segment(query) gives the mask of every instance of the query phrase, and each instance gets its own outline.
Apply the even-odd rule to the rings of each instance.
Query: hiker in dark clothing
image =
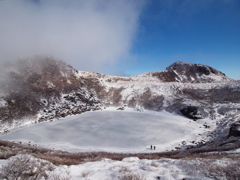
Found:
[[[154,151],[156,149],[155,145],[154,147]]]
[[[152,151],[152,144],[150,147]]]

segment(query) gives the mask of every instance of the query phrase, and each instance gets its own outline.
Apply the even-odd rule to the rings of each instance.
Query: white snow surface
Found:
[[[73,152],[88,151],[100,151],[123,152],[151,152],[171,150],[180,145],[184,141],[189,142],[198,140],[201,137],[197,134],[203,134],[206,130],[202,124],[207,122],[213,129],[215,123],[209,124],[212,120],[206,119],[196,122],[195,122],[181,116],[168,113],[164,111],[162,112],[147,111],[141,112],[131,109],[127,109],[123,111],[117,111],[116,108],[107,108],[106,110],[90,112],[78,115],[71,116],[50,122],[44,122],[14,131],[2,136],[1,139],[6,140],[15,141],[40,145],[40,146]],[[156,150],[150,150],[150,145],[156,146]],[[209,132],[212,129],[208,129]]]
[[[7,105],[7,101],[6,101],[2,99],[0,99],[0,107],[5,107]]]
[[[130,101],[130,100],[134,99],[138,102],[145,91],[150,90],[151,92],[151,96],[155,97],[164,96],[163,104],[163,108],[169,107],[174,100],[179,96],[181,97],[183,89],[187,89],[206,90],[224,88],[222,87],[227,87],[239,89],[240,87],[240,83],[237,81],[233,81],[229,79],[221,80],[222,76],[218,76],[211,73],[211,79],[215,79],[216,81],[209,83],[195,83],[165,82],[160,81],[157,77],[151,75],[155,72],[150,72],[133,76],[128,77],[124,77],[110,76],[98,73],[93,73],[78,71],[79,72],[75,75],[80,78],[83,77],[92,77],[97,78],[102,86],[105,87],[105,91],[107,92],[112,89],[121,89],[120,93],[121,97],[121,101],[123,104]],[[183,98],[183,104],[194,104],[201,107],[203,102],[197,101],[193,99],[187,99]],[[181,78],[187,78],[182,76],[181,76]],[[203,79],[206,76],[202,76]]]
[[[121,161],[106,159],[106,158],[99,161],[92,162],[88,162],[77,165],[66,166],[66,165],[59,166],[55,166],[54,171],[46,171],[49,177],[46,179],[51,180],[59,179],[76,180],[123,180],[127,179],[142,180],[151,180],[155,179],[168,180],[180,180],[185,179],[204,180],[208,180],[217,179],[222,180],[229,179],[229,174],[226,174],[226,171],[230,169],[224,167],[227,167],[233,163],[231,159],[224,158],[220,160],[212,159],[207,160],[201,159],[185,160],[169,159],[165,158],[154,160],[144,159],[140,159],[137,157],[128,157],[130,158],[125,158]],[[0,165],[5,166],[11,161],[18,157],[22,157],[27,156],[32,157],[29,155],[18,155],[6,160],[0,160]],[[212,171],[217,169],[211,169],[212,166],[218,167],[220,171]],[[31,159],[36,162],[43,161],[33,157]],[[234,166],[234,170],[237,170],[238,168]]]
[[[60,171],[66,172],[66,170],[72,175],[72,179],[87,179],[91,180],[100,179],[108,180],[131,179],[136,179],[149,180],[156,179],[167,180],[172,180],[179,179],[188,178],[192,177],[200,180],[203,176],[200,173],[198,177],[190,176],[184,172],[184,168],[182,168],[182,163],[178,160],[165,159],[155,160],[149,160],[145,159],[141,160],[137,157],[129,157],[131,158],[126,158],[121,161],[114,161],[110,159],[104,159],[100,161],[94,162],[90,162],[78,165],[70,166],[71,167],[62,166]]]

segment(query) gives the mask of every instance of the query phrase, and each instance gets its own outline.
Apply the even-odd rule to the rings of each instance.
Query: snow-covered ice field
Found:
[[[198,123],[178,115],[174,115],[166,112],[157,112],[149,111],[139,112],[129,109],[122,111],[118,111],[111,108],[100,111],[88,112],[80,115],[72,116],[49,122],[45,122],[20,129],[12,132],[1,137],[2,140],[19,141],[27,143],[36,144],[43,147],[53,148],[72,152],[81,151],[103,151],[126,152],[153,152],[173,149],[184,141],[192,141],[198,138],[198,134],[203,133],[204,129],[201,123]],[[156,146],[156,151],[150,151],[150,145]]]

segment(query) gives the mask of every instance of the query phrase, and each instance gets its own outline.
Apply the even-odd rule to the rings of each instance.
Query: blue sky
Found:
[[[222,71],[232,78],[240,80],[240,0],[225,1],[223,0],[173,0],[172,1],[160,0],[156,1],[152,0],[145,5],[140,18],[140,25],[139,32],[135,40],[132,50],[132,52],[137,58],[134,69],[127,69],[125,74],[137,74],[149,71],[162,71],[173,62],[178,61],[206,64]]]
[[[151,71],[162,71],[168,66],[177,61],[181,61],[208,65],[223,72],[229,77],[240,80],[240,0],[121,0],[117,1],[113,0],[10,0],[2,0],[0,4],[0,61],[9,61],[20,58],[30,57],[36,55],[50,55],[66,62],[79,70],[115,75],[132,75],[139,74]]]

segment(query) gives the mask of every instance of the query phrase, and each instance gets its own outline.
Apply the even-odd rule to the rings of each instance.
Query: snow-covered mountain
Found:
[[[180,62],[176,62],[167,68],[165,71],[158,73],[153,74],[153,76],[157,76],[158,78],[164,82],[180,82],[184,83],[188,82],[197,83],[216,82],[230,81],[231,79],[227,77],[221,72],[211,67],[205,65],[188,63]]]
[[[169,66],[164,72],[153,72],[127,77],[122,77],[110,76],[97,73],[82,72],[78,71],[78,78],[94,79],[98,82],[98,86],[101,87],[101,91],[95,91],[104,104],[117,106],[122,105],[126,105],[132,107],[141,107],[152,110],[164,110],[177,112],[186,106],[206,106],[207,103],[211,108],[213,103],[222,103],[226,102],[233,103],[240,103],[239,90],[239,82],[229,78],[222,73],[208,66],[203,65],[179,62],[177,62]]]
[[[168,67],[162,72],[153,72],[127,77],[120,77],[88,72],[78,71],[72,67],[62,62],[50,57],[35,57],[35,59],[27,59],[19,61],[15,63],[11,63],[3,65],[4,79],[1,83],[0,114],[1,124],[8,122],[17,122],[21,124],[21,120],[29,116],[34,118],[36,122],[65,116],[73,114],[78,114],[86,111],[104,108],[104,106],[115,106],[124,108],[126,106],[140,110],[145,109],[157,111],[165,110],[172,113],[178,113],[194,120],[207,117],[219,122],[218,125],[222,135],[226,137],[230,127],[236,121],[240,120],[238,115],[240,108],[240,82],[229,78],[219,71],[211,67],[205,65],[177,62]]]
[[[6,63],[0,67],[0,132],[4,134],[13,129],[34,123],[60,118],[60,120],[36,125],[4,135],[2,139],[18,141],[17,143],[0,140],[1,159],[10,158],[6,160],[1,160],[0,178],[11,178],[14,172],[22,177],[29,176],[29,172],[38,172],[31,177],[54,177],[51,179],[94,179],[98,178],[107,179],[190,179],[194,178],[203,179],[235,179],[239,177],[240,97],[240,81],[233,80],[211,67],[203,65],[179,62],[174,63],[162,72],[150,72],[129,77],[122,77],[79,71],[63,62],[50,57],[36,57],[32,59],[25,59],[12,63]],[[32,146],[30,141],[44,146],[58,148],[62,150],[66,148],[74,149],[85,148],[88,152],[90,147],[95,151],[102,148],[109,152],[117,149],[122,153],[104,153],[100,152],[80,153],[75,154]],[[173,151],[158,153],[151,152],[149,143],[153,143],[157,148],[156,152],[168,149]],[[104,109],[104,111],[86,113],[80,116],[70,116],[88,111]],[[136,154],[124,154],[123,152],[134,152]],[[124,113],[116,110],[125,110]],[[111,107],[105,109],[106,105]],[[145,152],[140,154],[135,152]],[[38,169],[42,169],[40,174]]]
[[[176,62],[167,68],[162,72],[153,72],[127,77],[122,77],[110,76],[97,73],[92,73],[79,71],[77,75],[80,80],[81,78],[94,79],[98,82],[97,89],[101,89],[101,91],[95,91],[98,97],[105,106],[126,106],[138,109],[138,110],[145,109],[158,111],[165,110],[169,112],[180,114],[192,119],[210,118],[218,124],[216,131],[226,137],[229,131],[231,124],[240,120],[238,115],[240,108],[240,83],[227,77],[225,74],[211,67],[203,65],[179,62]]]
[[[143,74],[132,76],[131,79],[136,80],[156,81],[161,82],[172,82],[191,83],[204,83],[217,82],[221,82],[232,81],[232,79],[228,78],[225,74],[211,67],[205,65],[188,63],[180,62],[175,62],[164,70],[165,71],[159,72],[150,72]]]
[[[101,103],[97,98],[95,92],[93,80],[83,78],[79,79],[76,76],[76,70],[70,66],[61,61],[59,61],[51,57],[35,57],[31,59],[24,59],[14,62],[6,63],[1,66],[0,99],[0,118],[1,122],[0,125],[8,123],[13,124],[21,124],[24,119],[33,119],[37,122],[55,118],[64,117],[73,114],[79,114],[86,111],[101,109]],[[4,130],[2,127],[1,132]]]

